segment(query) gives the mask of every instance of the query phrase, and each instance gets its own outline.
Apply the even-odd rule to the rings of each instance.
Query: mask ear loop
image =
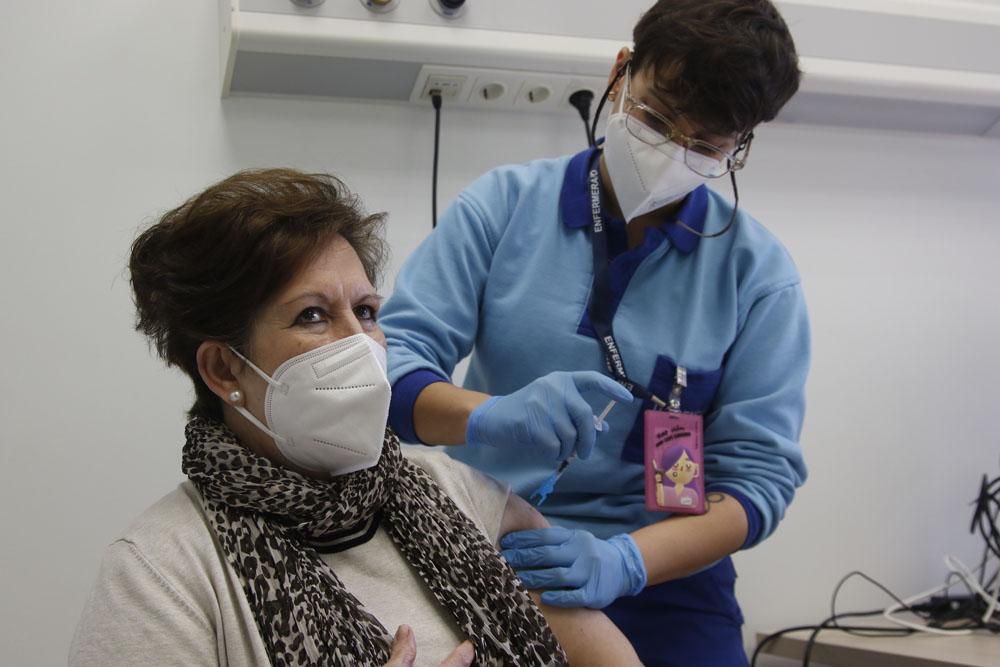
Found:
[[[283,393],[288,394],[288,386],[283,383],[276,381],[258,367],[246,357],[230,345],[229,348],[234,354],[251,367],[252,370],[266,382]]]
[[[285,443],[287,439],[274,432],[252,414],[245,406],[235,405],[230,406],[259,429],[273,438],[276,443]],[[263,379],[270,385],[283,393],[287,393],[288,389],[287,385],[277,382],[265,373],[232,346],[228,348],[248,365]]]
[[[599,102],[593,117],[590,134],[594,138],[596,146],[596,132],[597,124],[606,101],[607,101],[611,91],[621,77],[625,74],[630,63],[630,59],[619,67],[614,77],[605,90]]]

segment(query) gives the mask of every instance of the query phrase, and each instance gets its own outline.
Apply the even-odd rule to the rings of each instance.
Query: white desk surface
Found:
[[[835,630],[824,630],[819,635],[812,652],[811,661],[835,667],[1000,667],[1000,636],[981,630],[965,636],[941,636],[924,633],[889,637],[862,637]],[[801,660],[810,631],[799,631],[784,635],[768,644],[760,653]],[[771,633],[757,633],[758,642]]]

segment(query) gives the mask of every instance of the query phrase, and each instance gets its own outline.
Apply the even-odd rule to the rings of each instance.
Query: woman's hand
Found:
[[[575,453],[582,459],[588,458],[595,444],[597,431],[594,421],[594,410],[582,393],[599,394],[605,400],[610,399],[623,403],[630,403],[633,397],[630,392],[612,378],[595,371],[577,371],[573,372],[553,372],[534,381],[512,394],[492,397],[475,408],[469,417],[466,432],[466,444],[534,450],[549,459],[564,460]]]
[[[414,667],[417,652],[414,633],[409,626],[401,625],[397,630],[393,641],[390,658],[384,667]],[[467,640],[461,644],[441,663],[439,667],[469,667],[474,659],[474,649],[472,643]]]

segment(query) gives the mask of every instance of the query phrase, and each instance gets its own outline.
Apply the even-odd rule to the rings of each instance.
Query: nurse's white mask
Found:
[[[364,333],[341,339],[286,360],[269,376],[233,348],[234,352],[268,383],[264,404],[266,425],[244,407],[234,404],[235,409],[258,428],[272,437],[283,456],[291,463],[311,471],[328,473],[333,477],[373,467],[380,458],[388,414],[391,392],[386,370],[386,350],[378,343]]]
[[[630,71],[626,69],[620,105],[608,117],[604,150],[604,156],[615,196],[625,220],[629,221],[681,199],[715,175],[725,173],[726,168],[720,161],[695,154],[673,141],[664,141],[664,136],[634,116],[630,116],[626,107],[630,98]]]

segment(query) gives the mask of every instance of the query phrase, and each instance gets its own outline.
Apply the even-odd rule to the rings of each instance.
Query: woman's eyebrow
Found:
[[[354,292],[353,301],[360,301],[373,300],[381,303],[387,298],[375,291],[368,289],[365,289]]]
[[[298,294],[284,301],[281,305],[285,306],[293,304],[299,301],[310,299],[317,299],[326,302],[330,301],[330,295],[319,291],[309,291]]]

